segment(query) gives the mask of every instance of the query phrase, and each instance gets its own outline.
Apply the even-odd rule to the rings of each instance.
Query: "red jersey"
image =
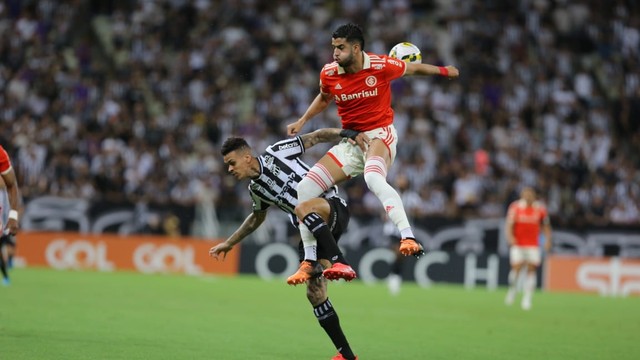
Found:
[[[0,145],[0,174],[6,174],[7,172],[11,170],[11,163],[8,155],[5,149]]]
[[[523,200],[516,200],[509,206],[507,214],[507,220],[513,221],[513,232],[515,239],[515,245],[520,246],[538,246],[541,224],[545,224],[549,222],[547,211],[545,207],[542,203],[536,201],[530,206]]]
[[[343,128],[362,132],[391,125],[393,121],[394,113],[391,107],[391,81],[403,76],[406,70],[406,63],[400,60],[383,55],[370,54],[364,53],[364,61],[362,70],[354,74],[348,73],[336,62],[324,65],[320,75],[320,91],[324,94],[330,94],[336,102],[338,114],[341,118]]]

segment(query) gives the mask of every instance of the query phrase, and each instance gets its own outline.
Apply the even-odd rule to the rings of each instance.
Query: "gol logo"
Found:
[[[193,248],[189,247],[182,248],[171,244],[157,246],[153,244],[147,243],[137,247],[133,253],[133,262],[136,269],[141,272],[146,273],[164,273],[179,272],[191,275],[197,275],[202,273],[201,267],[195,263],[195,252]]]
[[[50,266],[57,269],[94,269],[102,271],[113,271],[114,267],[113,263],[107,259],[107,246],[103,243],[94,243],[84,240],[73,241],[69,242],[62,239],[51,241],[47,247],[45,253],[45,257]]]

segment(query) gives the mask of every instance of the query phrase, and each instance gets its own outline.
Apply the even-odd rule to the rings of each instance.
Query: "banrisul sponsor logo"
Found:
[[[336,102],[343,101],[348,101],[356,99],[361,99],[365,98],[378,96],[378,89],[376,88],[372,90],[364,90],[356,93],[350,94],[343,94],[337,95],[335,96],[335,100]]]

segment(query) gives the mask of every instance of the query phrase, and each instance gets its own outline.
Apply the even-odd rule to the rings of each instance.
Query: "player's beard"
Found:
[[[354,61],[354,56],[352,51],[349,56],[339,61],[338,62],[338,63],[341,67],[346,68],[352,65]]]

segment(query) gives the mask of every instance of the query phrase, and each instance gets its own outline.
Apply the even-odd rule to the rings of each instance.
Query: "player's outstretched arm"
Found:
[[[456,67],[451,65],[442,67],[432,65],[428,64],[418,63],[409,63],[408,62],[404,76],[419,75],[423,76],[434,75],[439,75],[444,76],[450,78],[457,78],[459,75],[459,71]]]
[[[352,144],[357,144],[365,152],[370,140],[366,134],[353,130],[334,128],[326,128],[317,130],[300,136],[306,150],[319,143],[332,142],[336,142],[347,137]]]
[[[222,261],[226,256],[226,255],[236,244],[240,242],[259,227],[264,221],[266,217],[266,211],[254,211],[247,217],[236,231],[225,241],[212,247],[209,251],[209,255],[219,261],[222,254]]]
[[[291,124],[287,125],[287,132],[288,136],[294,136],[298,134],[301,130],[305,123],[316,115],[325,110],[329,105],[331,101],[331,97],[329,94],[319,93],[316,97],[312,102],[305,112],[302,117],[295,122]]]

